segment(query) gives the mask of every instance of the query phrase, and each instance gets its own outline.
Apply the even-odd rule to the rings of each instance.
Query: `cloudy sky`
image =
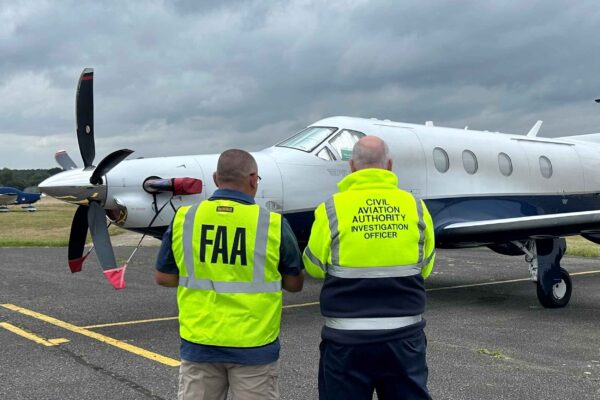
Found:
[[[176,1],[26,1],[0,0],[0,168],[54,168],[54,151],[65,148],[81,166],[75,131],[74,103],[77,80],[84,67],[94,67],[96,163],[107,153],[120,148],[135,149],[134,156],[149,156],[215,153],[232,146],[253,150],[264,148],[321,118],[336,115],[371,117],[416,123],[432,120],[437,125],[525,134],[538,119],[544,120],[540,135],[547,136],[600,132],[600,106],[592,101],[600,96],[600,5],[594,0],[571,2],[546,0],[521,2],[497,1],[363,1],[359,0],[289,1],[184,0]]]

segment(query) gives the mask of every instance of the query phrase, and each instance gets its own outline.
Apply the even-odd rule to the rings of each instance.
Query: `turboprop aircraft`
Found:
[[[425,201],[434,220],[437,248],[461,248],[485,246],[501,254],[524,255],[541,304],[551,308],[563,307],[569,302],[572,286],[569,274],[559,263],[566,248],[564,236],[580,235],[596,243],[600,243],[600,134],[550,138],[537,137],[541,120],[526,135],[437,127],[431,122],[420,125],[385,120],[344,117],[331,117],[316,122],[282,142],[254,153],[262,177],[256,197],[257,203],[286,216],[302,247],[307,243],[315,207],[337,190],[336,183],[349,172],[348,161],[354,143],[365,134],[378,135],[388,143],[399,185]],[[207,199],[215,189],[212,177],[218,154],[123,160],[133,151],[124,149],[109,154],[97,166],[93,165],[95,154],[93,119],[93,69],[85,69],[80,77],[76,101],[77,135],[84,166],[80,169],[65,152],[57,152],[56,159],[65,170],[39,184],[44,193],[79,206],[73,220],[69,245],[69,264],[73,273],[81,269],[85,240],[89,226],[98,258],[106,276],[116,289],[124,287],[124,274],[127,264],[117,268],[107,229],[106,219],[126,229],[147,233],[159,238],[168,227],[177,208]],[[365,234],[388,229],[383,223],[372,223],[364,227]]]
[[[38,193],[32,193],[18,190],[18,189],[10,187],[0,187],[0,212],[8,212],[8,205],[16,204],[20,205],[28,211],[32,212],[37,210],[33,204],[39,200],[41,195]]]

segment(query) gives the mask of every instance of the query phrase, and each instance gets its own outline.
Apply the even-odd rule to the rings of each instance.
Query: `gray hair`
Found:
[[[387,163],[390,159],[389,154],[389,148],[383,140],[375,136],[365,136],[355,143],[352,153],[352,160],[356,169],[358,170],[368,168],[380,168],[385,169]]]
[[[242,183],[246,177],[253,173],[257,173],[257,164],[253,156],[249,153],[243,150],[237,149],[229,149],[220,154],[217,165],[216,175],[220,182],[225,183]]]

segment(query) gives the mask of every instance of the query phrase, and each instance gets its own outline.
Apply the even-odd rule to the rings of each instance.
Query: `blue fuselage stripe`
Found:
[[[591,193],[590,194],[552,195],[524,195],[465,197],[428,199],[425,202],[434,222],[436,231],[441,227],[446,226],[453,223],[508,218],[515,218],[531,216],[595,210],[600,210],[600,194]],[[302,250],[306,246],[314,218],[314,210],[307,210],[296,212],[288,212],[284,214],[296,236]],[[167,227],[151,227],[150,235],[161,238]],[[144,228],[132,230],[143,232]]]

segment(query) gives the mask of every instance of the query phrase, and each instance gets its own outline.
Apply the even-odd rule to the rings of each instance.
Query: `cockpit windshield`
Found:
[[[276,146],[287,147],[309,152],[316,148],[321,143],[334,132],[338,128],[330,127],[308,127],[290,138],[285,140]]]

